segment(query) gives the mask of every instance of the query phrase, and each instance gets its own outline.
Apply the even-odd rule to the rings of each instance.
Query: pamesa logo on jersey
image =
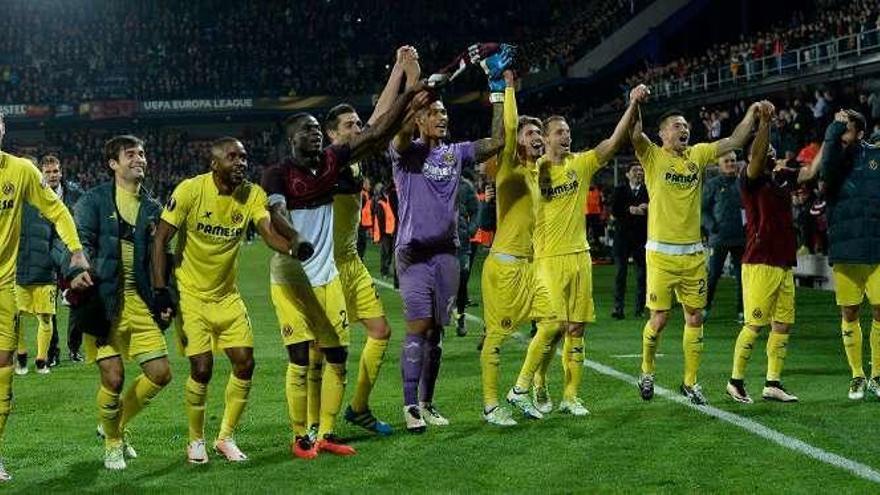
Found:
[[[213,212],[207,211],[200,216],[204,221],[199,221],[196,226],[196,231],[214,237],[226,239],[236,238],[241,236],[243,229],[240,225],[244,219],[243,214],[239,211],[233,212],[230,216],[232,223],[236,225],[231,227],[213,223],[209,223],[206,221],[212,219]]]
[[[566,183],[553,186],[552,179],[549,175],[542,175],[539,181],[539,185],[541,194],[545,199],[550,200],[559,197],[573,194],[578,190],[579,182],[575,170],[566,170]]]
[[[692,162],[686,163],[687,173],[681,173],[671,168],[665,173],[664,180],[671,186],[681,189],[691,189],[699,182],[699,174],[697,165]]]

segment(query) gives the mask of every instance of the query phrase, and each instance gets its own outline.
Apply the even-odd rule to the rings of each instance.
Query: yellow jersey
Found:
[[[180,290],[192,296],[212,300],[216,300],[237,291],[236,282],[239,250],[247,227],[252,220],[255,224],[269,217],[266,192],[259,186],[246,181],[230,195],[221,195],[210,172],[183,181],[178,185],[164,209],[160,218],[178,229],[175,265],[175,275]]]
[[[648,212],[648,240],[671,244],[695,244],[701,242],[701,199],[705,168],[716,159],[717,143],[703,143],[687,147],[682,155],[676,155],[652,143],[636,150],[636,155],[645,170],[645,179],[650,201]]]
[[[117,185],[115,194],[115,198],[117,209],[123,221],[130,226],[129,235],[122,233],[120,240],[122,267],[121,277],[123,282],[121,286],[126,297],[137,295],[137,289],[134,272],[134,243],[133,235],[140,206],[140,200],[138,194],[129,192]]]
[[[518,145],[517,140],[518,114],[514,88],[506,88],[504,99],[504,112],[505,146],[494,167],[488,167],[487,174],[494,178],[495,186],[497,223],[496,232],[490,252],[522,257],[531,257],[533,253],[532,239],[535,222],[533,197],[536,184],[533,175],[535,167],[534,162],[524,161],[517,154]]]
[[[575,253],[589,250],[583,209],[589,190],[589,185],[593,176],[602,166],[594,149],[584,152],[566,154],[561,163],[553,164],[544,156],[537,160],[535,174],[537,182],[537,193],[533,196],[535,200],[535,217],[534,246],[536,258]]]
[[[12,285],[15,280],[15,269],[20,237],[22,203],[26,202],[32,205],[48,220],[53,223],[61,240],[71,252],[81,250],[82,246],[79,239],[73,217],[54,191],[43,183],[40,171],[28,160],[0,151],[0,240],[0,287]]]
[[[360,187],[356,193],[345,192],[334,195],[333,202],[333,225],[334,259],[340,259],[358,256],[357,247],[357,241],[360,224],[361,206],[361,200]],[[359,183],[362,179],[359,163],[353,163],[347,166],[351,168],[351,178],[353,182]]]

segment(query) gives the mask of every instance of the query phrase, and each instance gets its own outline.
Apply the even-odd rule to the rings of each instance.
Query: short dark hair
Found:
[[[678,109],[674,108],[666,111],[659,116],[657,123],[658,127],[662,127],[662,126],[667,119],[671,117],[680,116],[686,119],[684,112]]]
[[[136,136],[127,134],[115,136],[107,140],[104,145],[103,152],[105,161],[108,162],[111,160],[118,160],[120,152],[138,146],[144,146],[144,141]]]
[[[565,116],[557,115],[551,115],[544,120],[542,126],[543,131],[546,133],[548,129],[550,124],[554,122],[566,122]]]
[[[293,127],[298,127],[302,121],[308,118],[315,118],[310,113],[306,112],[299,112],[288,117],[284,119],[282,124],[286,133]]]
[[[339,124],[339,116],[350,113],[356,113],[356,109],[351,105],[347,103],[341,103],[328,110],[323,123],[324,131],[327,132],[337,129]]]
[[[60,167],[60,161],[56,155],[52,154],[48,154],[43,156],[39,163],[41,169],[48,165],[53,164],[58,164]]]
[[[848,121],[853,123],[857,131],[865,131],[867,126],[865,117],[859,112],[852,109],[848,109],[844,112],[846,112],[848,119]]]
[[[543,130],[543,126],[542,122],[538,118],[526,115],[521,115],[518,120],[517,131],[518,134],[526,125],[533,125]]]
[[[627,166],[627,172],[629,172],[631,170],[635,167],[642,167],[642,164],[638,161],[631,161]]]
[[[229,144],[240,142],[240,140],[234,137],[228,136],[224,136],[213,141],[210,147],[212,155],[216,154],[216,152],[224,147]]]

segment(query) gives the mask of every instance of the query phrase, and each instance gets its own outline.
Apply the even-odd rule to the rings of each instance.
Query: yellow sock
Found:
[[[658,332],[652,327],[650,321],[647,321],[643,329],[642,352],[642,373],[647,374],[653,374],[656,370],[656,357],[657,349],[660,337]]]
[[[539,365],[533,377],[533,386],[537,388],[546,388],[547,384],[547,374],[552,363],[554,361],[556,346],[561,337],[561,332],[559,332],[554,340],[551,344],[550,352],[545,355]]]
[[[880,376],[880,322],[872,319],[872,324],[870,337],[872,369],[871,377],[876,377]]]
[[[843,319],[841,324],[842,332],[842,337],[847,359],[851,369],[853,378],[865,376],[862,361],[862,332],[859,320],[848,322]]]
[[[388,340],[383,340],[367,337],[367,339],[360,358],[358,375],[353,397],[351,401],[351,407],[356,412],[365,412],[369,407],[368,400],[377,378],[379,371],[384,360],[385,353],[388,346]]]
[[[703,348],[703,327],[692,327],[686,324],[683,333],[684,369],[684,384],[689,387],[693,386],[697,381],[697,373],[700,366],[701,356]]]
[[[48,361],[48,352],[53,331],[52,316],[48,314],[42,314],[37,317],[38,321],[37,344],[37,353],[36,360]]]
[[[563,346],[563,362],[566,363],[566,374],[567,380],[564,386],[563,399],[573,399],[578,397],[578,393],[582,379],[583,372],[584,350],[584,336],[577,337],[566,334]]]
[[[324,355],[313,342],[309,350],[309,361],[307,389],[308,426],[317,425],[320,421],[321,395],[324,359]]]
[[[218,436],[218,440],[233,438],[235,430],[239,423],[247,404],[252,381],[240,379],[230,373],[225,392],[225,408],[220,430]]]
[[[749,325],[744,325],[740,332],[736,341],[733,360],[733,366],[731,378],[741,381],[744,377],[747,364],[751,357],[754,346],[756,341],[759,336],[759,332],[755,331]],[[769,340],[768,342],[768,353],[769,351]]]
[[[346,372],[344,363],[333,363],[325,362],[324,371],[321,389],[321,405],[318,438],[322,438],[327,434],[333,432],[335,427],[335,421],[341,406],[344,394]]]
[[[23,318],[24,314],[18,313],[14,319],[14,323],[15,329],[17,336],[17,348],[16,353],[22,355],[27,355],[27,348],[25,336],[25,331]]]
[[[555,336],[561,331],[558,322],[540,321],[537,325],[538,329],[536,335],[530,342],[525,360],[516,383],[516,387],[520,390],[528,390],[532,383],[533,377],[544,359],[552,359],[553,343]]]
[[[500,329],[495,329],[487,328],[487,332],[480,355],[481,375],[484,409],[488,411],[498,405],[498,390],[501,346],[505,338],[504,332]]]
[[[99,420],[103,428],[105,436],[105,445],[109,447],[122,441],[120,425],[121,418],[120,411],[120,394],[110,391],[102,385],[99,389],[96,400],[99,414]]]
[[[163,387],[154,383],[146,375],[140,374],[131,384],[125,394],[122,401],[122,413],[119,425],[120,430],[124,430],[125,426],[161,391]]]
[[[192,377],[188,377],[185,387],[185,398],[188,421],[189,437],[190,441],[204,439],[205,409],[207,398],[207,384],[203,384],[195,381]]]
[[[0,439],[2,437],[8,417],[12,408],[12,390],[13,368],[12,366],[6,366],[4,367],[0,367]]]
[[[285,389],[288,406],[288,411],[290,423],[295,436],[305,436],[307,432],[307,424],[306,426],[308,404],[307,383],[308,366],[303,366],[290,363],[289,362],[286,375],[286,385]]]
[[[767,357],[768,361],[766,379],[768,381],[780,381],[781,374],[787,353],[787,347],[789,339],[789,334],[785,333],[771,332],[768,337],[766,348]]]

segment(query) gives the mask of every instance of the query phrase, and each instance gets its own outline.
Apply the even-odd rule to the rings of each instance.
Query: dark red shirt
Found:
[[[797,170],[786,169],[776,172],[771,176],[764,174],[756,179],[748,179],[745,167],[741,174],[740,187],[741,197],[746,216],[746,244],[742,264],[762,264],[786,268],[795,266],[797,262],[796,251],[796,236],[793,219],[791,193],[797,186]]]
[[[280,164],[266,169],[263,173],[261,184],[268,196],[279,194],[284,196],[289,210],[315,208],[332,202],[341,169],[349,163],[350,157],[350,149],[348,145],[335,146],[331,145],[321,151],[319,166],[314,170],[297,163],[294,158],[288,158]]]

